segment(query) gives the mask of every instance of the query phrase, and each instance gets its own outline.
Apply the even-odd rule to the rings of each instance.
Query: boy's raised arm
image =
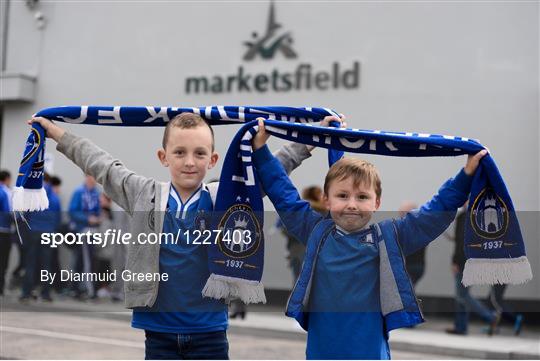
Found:
[[[312,209],[307,201],[301,199],[296,189],[291,182],[280,162],[271,154],[265,143],[268,138],[263,125],[262,120],[259,124],[259,131],[253,141],[254,152],[252,158],[257,171],[258,176],[264,190],[274,205],[281,219],[289,233],[301,242],[305,244],[315,224],[323,218],[320,214]]]
[[[476,154],[468,156],[466,166],[453,178],[446,181],[433,198],[418,209],[408,212],[404,217],[395,220],[398,235],[398,239],[405,255],[411,254],[421,248],[425,247],[443,233],[454,220],[458,209],[466,202],[470,192],[473,176],[478,166],[480,160],[487,152],[487,150],[482,150]]]
[[[124,166],[119,160],[115,159],[109,154],[88,140],[71,134],[47,119],[38,117],[29,121],[28,123],[37,122],[45,129],[47,136],[57,142],[57,149],[72,161],[86,174],[92,175],[103,187],[105,192],[122,208],[130,214],[134,211],[134,204],[141,190],[148,183],[153,183],[152,179],[146,178],[138,175]]]

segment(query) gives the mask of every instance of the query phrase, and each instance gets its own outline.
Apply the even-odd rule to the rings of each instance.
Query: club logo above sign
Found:
[[[253,31],[252,36],[253,40],[244,42],[248,49],[243,58],[244,60],[249,61],[253,60],[258,55],[264,59],[273,59],[276,53],[281,52],[286,58],[293,59],[298,57],[292,46],[293,40],[290,32],[280,33],[277,31],[281,28],[281,24],[276,23],[274,5],[273,1],[271,1],[270,6],[268,21],[266,32],[263,36],[259,38],[257,33]]]

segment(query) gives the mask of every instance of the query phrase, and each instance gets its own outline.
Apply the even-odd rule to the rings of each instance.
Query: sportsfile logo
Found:
[[[243,54],[242,59],[248,64],[245,66],[241,65],[233,72],[229,74],[223,74],[192,76],[185,77],[185,94],[210,94],[237,93],[266,93],[273,92],[280,93],[298,91],[354,90],[360,87],[360,62],[353,59],[352,64],[344,65],[337,61],[333,62],[323,70],[317,69],[315,65],[305,62],[288,62],[297,60],[298,55],[295,49],[291,32],[284,30],[281,24],[276,21],[276,9],[273,1],[271,0],[265,32],[260,36],[255,30],[251,36],[251,40],[242,42],[247,48]],[[275,66],[262,73],[251,73],[248,65],[262,60],[267,64],[287,60],[287,64],[293,64],[293,68],[285,69]]]
[[[274,2],[271,0],[266,33],[259,39],[257,32],[252,32],[252,41],[247,41],[243,43],[249,48],[242,59],[249,61],[253,60],[258,55],[263,59],[273,59],[276,53],[282,53],[286,58],[293,59],[298,57],[292,46],[293,40],[290,32],[280,33],[279,30],[282,26],[275,21],[275,15]]]

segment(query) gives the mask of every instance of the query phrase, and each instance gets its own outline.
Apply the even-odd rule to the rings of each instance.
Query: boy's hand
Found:
[[[259,149],[265,145],[267,141],[270,136],[266,131],[264,127],[264,118],[260,117],[262,118],[257,118],[258,122],[259,130],[254,138],[253,137],[252,144],[253,148],[255,151]],[[340,124],[340,128],[346,128],[345,116],[342,114],[340,114],[339,117],[335,116],[327,116],[320,122],[320,126],[327,127],[330,125],[330,122],[335,121]],[[306,145],[307,149],[311,151],[316,147],[311,145]]]
[[[35,122],[39,123],[44,129],[46,132],[46,137],[50,138],[58,142],[65,132],[65,130],[46,118],[40,117],[34,117],[26,122],[30,125]]]
[[[340,128],[345,128],[347,124],[345,115],[341,114],[339,114],[339,117],[333,116],[327,116],[320,122],[320,126],[327,127],[330,125],[330,122],[335,121],[339,123],[340,123]]]
[[[330,122],[335,121],[339,123],[340,123],[340,128],[345,128],[347,124],[345,120],[346,118],[343,114],[339,114],[339,117],[333,116],[326,116],[319,124],[320,126],[327,127],[330,125]],[[310,153],[316,147],[312,145],[306,145],[307,148]]]
[[[464,168],[464,172],[469,176],[472,176],[475,172],[479,164],[481,158],[488,154],[488,149],[484,149],[474,155],[468,155],[466,164]]]
[[[257,117],[258,123],[258,131],[254,138],[252,140],[252,146],[254,151],[258,150],[259,149],[265,145],[270,136],[270,134],[266,132],[264,122],[264,118],[260,117],[258,119]]]

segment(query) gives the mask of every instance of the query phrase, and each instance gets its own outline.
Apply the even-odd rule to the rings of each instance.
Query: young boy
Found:
[[[264,123],[259,121],[259,131],[253,140],[253,160],[264,190],[271,200],[288,230],[295,238],[307,245],[303,267],[287,306],[287,315],[295,318],[308,333],[306,355],[308,359],[390,359],[388,332],[393,329],[414,325],[424,321],[404,264],[404,255],[410,254],[425,246],[443,232],[453,220],[456,211],[465,201],[470,191],[472,177],[485,150],[468,157],[465,168],[454,178],[446,182],[432,200],[401,218],[368,225],[374,213],[380,206],[382,188],[378,172],[372,164],[359,159],[344,158],[334,164],[329,170],[324,183],[324,203],[330,214],[326,218],[311,208],[308,202],[301,199],[284,170],[271,154],[265,144],[269,136],[264,129]]]
[[[171,182],[165,183],[137,175],[107,153],[89,141],[71,134],[45,118],[33,118],[30,122],[39,122],[46,131],[47,135],[58,143],[57,149],[64,154],[87,174],[94,176],[111,198],[133,217],[132,239],[137,239],[137,235],[163,232],[176,234],[177,230],[193,230],[196,213],[203,211],[212,211],[218,183],[204,184],[203,180],[208,170],[215,166],[219,156],[214,150],[214,137],[212,128],[197,114],[181,114],[170,121],[165,129],[161,148],[157,154],[161,164],[170,170]],[[177,244],[128,244],[126,268],[133,274],[155,275],[168,275],[168,281],[150,278],[130,280],[125,283],[125,303],[127,307],[134,308],[132,326],[146,330],[146,359],[179,359],[188,358],[211,359],[228,359],[227,324],[227,307],[224,302],[203,298],[201,292],[209,275],[205,245],[194,245],[182,240]],[[308,147],[292,143],[284,147],[276,154],[286,169],[291,171],[310,155]],[[327,126],[330,121],[342,121],[336,117],[326,117],[322,124]]]

